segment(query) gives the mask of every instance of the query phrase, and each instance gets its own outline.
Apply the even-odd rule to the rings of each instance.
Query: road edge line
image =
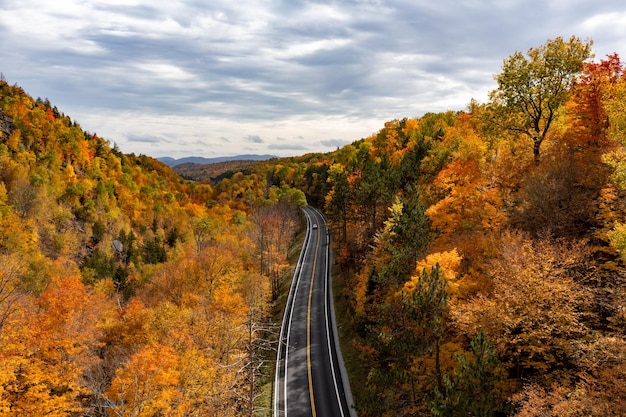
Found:
[[[301,209],[307,221],[306,231],[299,257],[293,274],[289,292],[284,311],[282,320],[278,346],[276,364],[274,386],[273,417],[279,417],[278,403],[279,399],[278,390],[280,389],[279,384],[279,372],[280,352],[281,346],[285,337],[284,331],[286,324],[290,319],[293,308],[293,300],[295,297],[295,291],[298,285],[301,272],[302,263],[310,235],[309,221],[309,217],[304,209]],[[286,388],[286,376],[287,378],[286,360],[285,360],[284,372],[285,376],[285,390]],[[286,342],[285,347],[286,359],[288,355],[288,347]],[[285,406],[284,417],[288,414]],[[289,307],[289,314],[287,314],[287,310]],[[284,401],[286,405],[286,395]]]
[[[337,352],[337,358],[339,365],[339,369],[341,376],[347,403],[349,409],[350,417],[358,417],[354,404],[353,396],[351,390],[347,371],[343,357],[339,340],[334,302],[334,292],[332,282],[332,273],[331,273],[333,262],[333,254],[330,248],[330,240],[329,238],[327,250],[329,251],[329,258],[327,266],[328,270],[328,281],[330,292],[330,310],[332,327],[336,352]]]

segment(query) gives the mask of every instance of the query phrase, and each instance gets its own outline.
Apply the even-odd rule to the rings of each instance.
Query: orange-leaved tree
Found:
[[[156,344],[152,344],[144,347],[130,357],[124,365],[117,370],[109,388],[104,395],[110,416],[121,417],[134,417],[164,415],[172,416],[184,415],[184,405],[182,395],[177,388],[179,383],[178,358],[175,351],[169,347]]]
[[[569,128],[568,136],[573,143],[579,145],[606,145],[608,140],[608,130],[610,123],[609,116],[606,109],[605,104],[611,97],[612,88],[624,77],[624,69],[617,54],[613,54],[598,62],[588,62],[583,65],[581,75],[571,88],[571,99],[567,103],[568,112],[572,118]]]
[[[80,412],[82,408],[82,399],[91,393],[82,377],[86,371],[98,361],[97,354],[99,335],[98,322],[104,310],[109,309],[109,304],[97,294],[91,294],[81,282],[78,274],[53,277],[48,287],[35,302],[37,308],[24,313],[22,326],[18,328],[23,344],[23,352],[14,352],[13,368],[4,369],[14,375],[4,389],[5,398],[10,404],[12,415],[22,416],[35,415],[65,416],[70,412]],[[77,272],[75,266],[68,269]]]
[[[500,255],[490,265],[491,284],[475,297],[455,303],[452,310],[452,316],[457,327],[463,334],[476,334],[481,328],[493,343],[498,355],[514,377],[533,376],[549,381],[553,376],[550,372],[565,367],[575,356],[577,347],[573,341],[583,335],[587,329],[582,316],[590,301],[590,293],[579,282],[581,278],[579,274],[588,258],[588,250],[583,242],[554,241],[547,237],[535,240],[520,232],[508,232],[503,235],[500,245]]]

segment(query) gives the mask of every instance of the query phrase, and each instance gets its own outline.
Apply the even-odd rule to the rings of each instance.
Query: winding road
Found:
[[[330,240],[325,221],[320,212],[310,207],[305,207],[303,211],[308,223],[306,235],[289,294],[282,324],[278,351],[274,390],[274,417],[356,417],[352,404],[352,398],[339,347],[335,322],[330,275]]]

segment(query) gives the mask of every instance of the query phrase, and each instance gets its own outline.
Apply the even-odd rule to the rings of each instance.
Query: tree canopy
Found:
[[[567,42],[561,37],[549,40],[542,46],[529,49],[525,57],[520,51],[505,59],[500,73],[495,76],[499,88],[491,93],[492,101],[502,115],[506,115],[506,127],[513,132],[525,135],[532,140],[534,157],[537,163],[540,158],[540,148],[549,132],[552,125],[569,96],[570,87],[581,71],[584,63],[591,55],[592,41],[582,41],[573,35]]]

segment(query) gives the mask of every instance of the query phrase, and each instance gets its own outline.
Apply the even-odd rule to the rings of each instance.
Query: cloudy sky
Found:
[[[463,110],[472,98],[484,102],[495,85],[493,75],[500,71],[502,60],[514,53],[544,44],[548,38],[576,36],[593,39],[596,60],[614,52],[626,57],[626,4],[621,0],[173,0],[0,0],[0,70],[9,83],[17,83],[34,97],[46,98],[88,131],[95,132],[119,146],[122,151],[155,156],[215,156],[257,153],[287,156],[329,150],[377,132],[387,120],[446,110]]]

